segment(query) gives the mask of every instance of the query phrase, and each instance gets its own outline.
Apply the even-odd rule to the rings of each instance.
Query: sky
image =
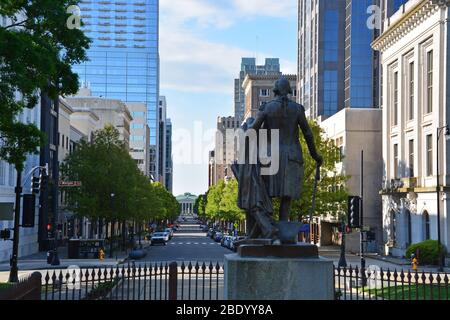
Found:
[[[166,96],[168,105],[168,114],[173,124],[173,158],[174,164],[173,193],[177,195],[189,192],[197,195],[206,192],[208,187],[208,151],[214,148],[213,138],[218,116],[234,116],[234,79],[239,76],[241,57],[257,57],[257,64],[264,64],[265,57],[275,57],[280,58],[282,73],[296,74],[297,44],[297,0],[160,0],[160,94]]]

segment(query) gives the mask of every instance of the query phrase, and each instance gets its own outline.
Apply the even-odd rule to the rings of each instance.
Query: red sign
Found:
[[[59,187],[81,187],[81,181],[59,181]]]

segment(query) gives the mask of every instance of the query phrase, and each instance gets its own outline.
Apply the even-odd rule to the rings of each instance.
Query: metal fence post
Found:
[[[169,300],[177,300],[177,264],[176,262],[172,262],[169,266],[169,296],[168,294]]]

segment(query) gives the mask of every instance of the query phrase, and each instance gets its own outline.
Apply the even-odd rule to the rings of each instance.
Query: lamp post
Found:
[[[341,224],[341,232],[342,236],[341,239],[340,254],[340,258],[338,264],[338,266],[343,268],[347,267],[347,264],[345,254],[345,240],[346,234],[345,236],[346,230],[346,226],[344,220],[345,219],[342,219]]]
[[[113,256],[113,236],[114,232],[115,222],[113,221],[111,226],[110,235],[110,247],[109,258],[112,258]],[[114,206],[114,200],[115,194],[113,193],[110,194],[110,199],[111,211],[113,210]]]
[[[445,135],[447,139],[450,137],[450,129],[448,125],[437,128],[436,145],[436,151],[437,155],[436,160],[436,171],[437,189],[436,187],[437,193],[437,233],[438,243],[439,249],[441,248],[441,227],[440,198],[441,194],[440,185],[440,171],[439,144],[440,136],[445,129]],[[444,260],[445,258],[443,254],[443,250],[439,250],[439,255],[440,253],[439,262],[439,267],[438,271],[442,272],[444,265]],[[445,180],[444,183],[445,185]]]

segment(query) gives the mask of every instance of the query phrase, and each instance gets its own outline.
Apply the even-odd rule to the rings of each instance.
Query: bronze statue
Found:
[[[244,125],[243,130],[253,129],[257,131],[261,129],[266,129],[270,132],[277,129],[279,133],[279,168],[276,173],[269,175],[261,175],[261,168],[265,167],[260,163],[250,164],[247,160],[244,165],[235,163],[232,168],[239,185],[238,206],[247,212],[247,219],[251,230],[248,234],[249,239],[263,238],[271,240],[273,244],[285,243],[282,229],[289,229],[289,215],[292,200],[300,198],[303,179],[304,175],[303,156],[299,140],[299,127],[301,130],[307,143],[309,151],[319,167],[322,163],[322,158],[316,150],[312,132],[305,115],[305,111],[303,106],[292,101],[287,96],[292,93],[289,81],[282,76],[275,84],[274,89],[275,99],[261,106],[255,120],[249,118]],[[281,203],[280,208],[279,222],[275,221],[272,216],[273,212],[271,198],[280,198]]]

